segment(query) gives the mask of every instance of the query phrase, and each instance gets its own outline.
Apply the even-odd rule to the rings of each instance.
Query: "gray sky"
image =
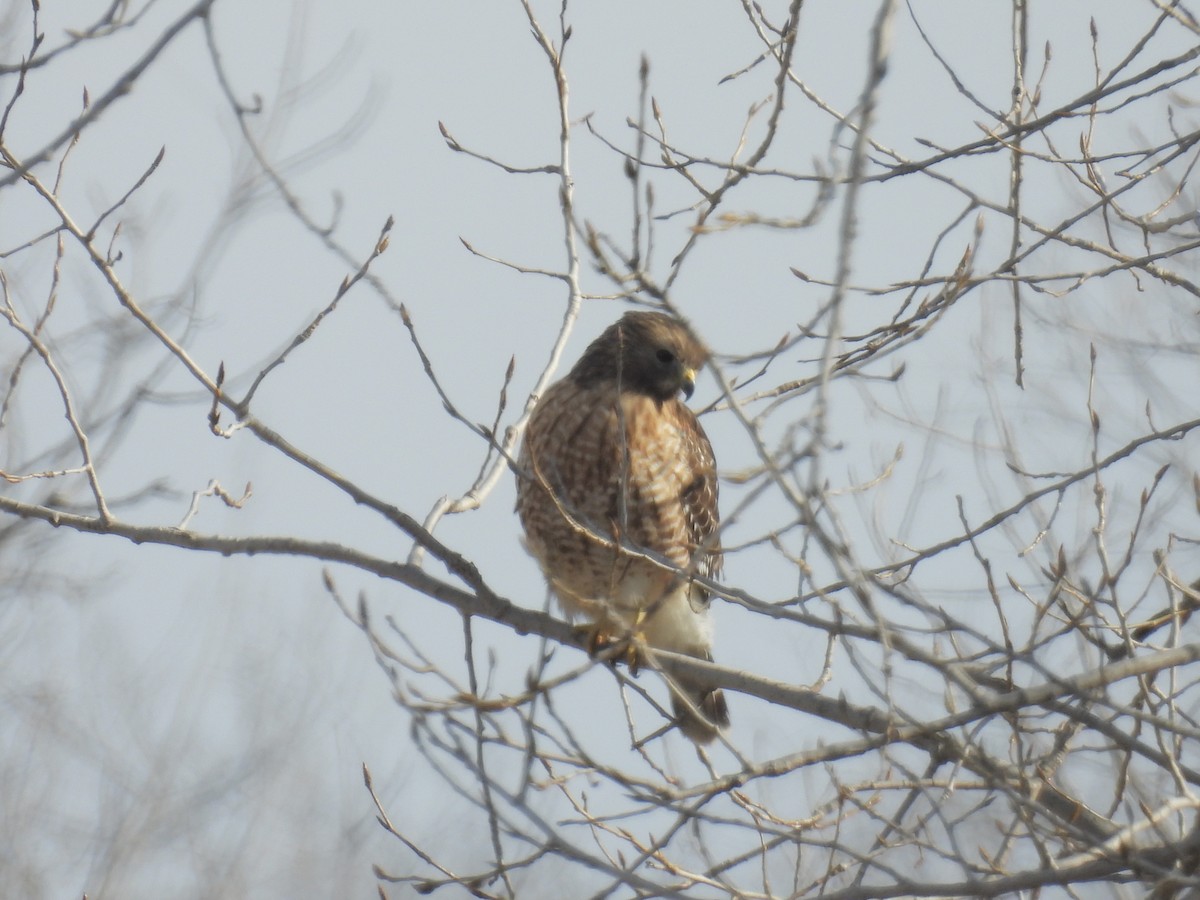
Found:
[[[64,532],[37,552],[41,581],[0,595],[0,639],[6,669],[0,779],[20,787],[0,812],[1,833],[41,896],[104,895],[105,843],[139,848],[112,868],[112,896],[195,895],[229,867],[235,893],[268,896],[290,879],[357,897],[373,891],[372,863],[403,871],[413,859],[374,825],[360,765],[413,831],[466,867],[487,858],[486,836],[408,745],[408,726],[362,636],[328,598],[315,563],[263,558],[224,559]],[[370,270],[409,311],[446,392],[471,422],[491,422],[508,359],[517,358],[505,424],[514,420],[548,356],[567,298],[560,282],[481,260],[461,244],[526,267],[558,269],[565,263],[556,178],[509,174],[446,147],[438,121],[465,146],[520,168],[555,162],[558,128],[551,75],[518,2],[343,3],[217,2],[214,29],[234,92],[264,110],[248,122],[315,220],[337,218],[339,243],[362,260],[392,215],[391,246]],[[824,473],[839,495],[841,522],[868,566],[961,531],[955,497],[976,521],[1021,495],[1004,466],[999,418],[1026,428],[1029,471],[1077,468],[1089,450],[1086,408],[1089,341],[1101,348],[1097,395],[1111,450],[1135,433],[1151,384],[1178,378],[1184,363],[1152,346],[1193,319],[1148,320],[1129,279],[1097,284],[1085,330],[1063,302],[1042,296],[1027,317],[1027,388],[1014,387],[1010,301],[1001,285],[988,285],[951,312],[935,348],[876,364],[876,377],[905,366],[900,383],[846,379],[834,389]],[[195,22],[87,134],[66,163],[62,194],[85,221],[124,195],[164,146],[164,162],[122,212],[120,277],[210,373],[223,361],[235,394],[327,303],[352,267],[319,246],[252,167]],[[307,452],[418,518],[471,485],[487,446],[444,414],[397,313],[363,284],[259,390],[256,413]],[[772,93],[769,66],[721,84],[762,52],[738,2],[573,3],[567,57],[572,119],[631,149],[642,54],[672,142],[723,161],[735,154],[749,108]],[[101,467],[107,493],[120,498],[159,480],[173,489],[128,511],[138,524],[178,524],[212,478],[236,495],[251,481],[254,496],[238,511],[206,498],[189,526],[202,532],[294,535],[335,541],[401,560],[410,546],[394,528],[243,434],[221,441],[207,429],[208,402],[179,366],[164,365],[147,403]],[[831,280],[837,260],[839,200],[809,229],[734,228],[705,236],[671,290],[730,376],[754,372],[731,357],[767,348],[814,316],[830,292],[791,273]],[[909,158],[979,138],[986,115],[957,92],[901,7],[873,138]],[[901,178],[864,188],[850,283],[875,287],[917,277],[934,238],[966,205],[960,193],[933,180]],[[33,73],[6,133],[15,152],[34,153],[78,112],[84,87],[96,99],[188,4],[161,0],[135,26]],[[1151,3],[1035,3],[1030,59],[1036,81],[1046,40],[1055,47],[1040,101],[1047,110],[1093,83],[1089,17],[1099,22],[1101,68],[1113,66],[1147,26]],[[914,1],[910,6],[943,58],[984,106],[999,111],[1010,105],[1009,4]],[[83,396],[145,378],[165,354],[130,331],[115,370],[87,329],[115,303],[78,255],[67,258],[53,335]],[[861,95],[873,3],[809,0],[793,67],[820,101],[848,113]],[[540,574],[520,546],[507,472],[479,511],[443,520],[437,535],[472,558],[498,593],[531,607],[545,602]],[[800,685],[819,677],[825,642],[717,603],[717,661]],[[397,619],[430,657],[463,678],[460,618],[432,600],[357,572],[333,570],[341,594]],[[628,242],[631,196],[620,158],[579,123],[571,147],[579,215],[619,241]],[[845,163],[850,135],[796,91],[768,164],[792,172]],[[846,736],[826,724],[734,695],[732,741],[754,759]],[[5,469],[67,436],[50,382],[33,374],[5,432]],[[797,592],[796,566],[762,546],[729,559],[728,581],[768,601]],[[727,204],[726,211],[800,218],[815,199],[812,183],[764,177]],[[613,680],[597,671],[569,688],[593,728],[615,728],[614,747],[626,739]],[[1077,186],[1030,163],[1030,216],[1055,223],[1085,202]],[[51,222],[29,190],[0,193],[0,249],[22,242]],[[18,304],[34,311],[47,293],[47,247],[1,262]],[[478,638],[501,654],[498,682],[517,690],[539,644],[481,624]],[[981,601],[968,552],[930,575],[923,589],[953,607]],[[705,417],[724,473],[752,465],[753,450],[731,414]],[[946,167],[995,202],[1006,202],[1007,159],[996,155]],[[94,18],[106,3],[43,3],[42,24],[49,47]],[[754,500],[728,533],[731,543],[759,535],[789,515],[776,496]],[[665,273],[695,217],[682,211],[658,224],[652,272]],[[1039,580],[1049,551],[1015,559],[1012,548],[1035,541],[1035,530],[985,540],[1022,577]],[[5,63],[28,51],[28,3],[0,5]],[[588,302],[563,360],[570,362],[622,306]],[[873,326],[898,299],[857,293],[846,302],[846,331]],[[1009,252],[1007,226],[987,213],[975,265],[986,271]],[[933,273],[949,274],[973,237],[974,213],[955,228],[932,259]],[[1117,121],[1101,138],[1116,146],[1164,138],[1159,120]],[[655,173],[656,212],[684,210],[696,195],[675,176]],[[817,342],[775,361],[771,384],[814,374]],[[676,736],[662,753],[685,781],[701,771]],[[808,410],[802,399],[769,420],[765,432],[776,441]],[[830,693],[865,693],[852,665],[840,658]],[[1126,495],[1135,498],[1158,459],[1129,467]],[[891,480],[858,495],[849,488],[877,477],[904,446]],[[820,778],[798,790],[797,811],[826,798]],[[1184,413],[1184,398],[1154,396],[1164,423]],[[1080,265],[1056,248],[1033,261],[1048,270]],[[1165,28],[1155,53],[1183,52],[1184,37]],[[719,397],[711,374],[700,381],[697,406]],[[220,215],[233,198],[249,208],[232,226]],[[746,493],[733,482],[723,487],[727,514]],[[1104,351],[1125,339],[1145,342],[1129,356]],[[746,128],[750,144],[762,138],[765,111]],[[589,268],[584,290],[613,291]],[[544,25],[552,26],[558,7],[535,3]],[[0,336],[5,372],[18,341]],[[785,549],[802,552],[803,534],[788,534]],[[1185,490],[1191,470],[1176,471],[1173,491]]]

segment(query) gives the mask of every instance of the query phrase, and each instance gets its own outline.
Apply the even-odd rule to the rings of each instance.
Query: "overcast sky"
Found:
[[[462,864],[487,858],[486,831],[457,817],[457,801],[408,747],[408,724],[360,632],[336,609],[314,563],[264,558],[219,558],[64,532],[37,548],[37,579],[0,595],[0,638],[5,676],[0,731],[0,833],[40,896],[200,895],[218,872],[237,868],[232,890],[275,896],[273,884],[313,884],[312,895],[368,896],[373,863],[403,871],[413,859],[375,825],[360,766],[422,840],[454,830]],[[519,168],[556,163],[558,131],[552,75],[518,2],[216,2],[213,28],[232,89],[245,105],[263,104],[248,123],[314,220],[337,223],[337,241],[362,261],[392,215],[390,246],[370,270],[409,311],[447,395],[471,422],[492,422],[508,360],[516,358],[505,424],[514,420],[547,360],[567,301],[561,282],[487,261],[464,247],[529,268],[557,270],[565,264],[556,177],[510,174],[447,147],[439,122],[464,146]],[[165,147],[163,162],[122,211],[120,277],[211,374],[223,362],[235,394],[327,304],[353,268],[304,230],[251,162],[196,22],[192,24],[70,152],[60,193],[85,222],[126,193]],[[1108,397],[1154,360],[1153,378],[1171,380],[1183,362],[1152,351],[1156,338],[1195,323],[1148,322],[1140,315],[1131,282],[1097,287],[1090,335],[1080,338],[1050,302],[1029,312],[1024,392],[1014,385],[1009,296],[988,286],[952,314],[935,353],[907,355],[901,382],[844,382],[835,393],[826,476],[841,487],[874,479],[904,447],[895,478],[866,497],[845,499],[847,533],[871,565],[961,530],[955,499],[968,481],[967,515],[988,515],[1001,463],[981,464],[972,448],[1002,441],[994,410],[1032,431],[1030,470],[1073,467],[1087,450],[1088,341],[1102,348],[1098,396]],[[622,242],[629,240],[631,197],[620,159],[603,141],[632,149],[642,55],[671,141],[721,161],[762,136],[765,113],[746,114],[771,95],[774,70],[766,65],[722,83],[757,59],[762,47],[735,0],[614,0],[571,4],[568,52],[576,200],[581,217]],[[362,283],[257,393],[257,414],[306,452],[418,518],[472,484],[487,444],[444,413],[397,312]],[[135,523],[177,525],[212,478],[236,496],[251,482],[254,496],[238,511],[207,497],[189,526],[205,533],[304,535],[402,560],[411,548],[396,530],[244,434],[221,440],[208,431],[208,400],[180,367],[163,364],[147,401],[102,463],[110,497],[170,486],[126,513]],[[728,375],[749,375],[735,357],[770,347],[816,314],[829,290],[795,276],[832,280],[839,248],[837,202],[813,228],[738,228],[705,237],[671,290]],[[997,112],[1010,106],[1010,3],[918,0],[899,10],[873,137],[915,159],[978,138],[985,115],[961,95],[918,34],[913,18],[976,99]],[[5,134],[14,153],[34,153],[78,115],[84,89],[97,99],[190,4],[160,0],[134,25],[32,71]],[[917,277],[935,237],[965,206],[962,195],[929,179],[894,179],[863,191],[850,283],[877,287]],[[1034,3],[1031,65],[1041,72],[1043,44],[1054,44],[1041,102],[1044,109],[1085,92],[1094,81],[1089,18],[1099,22],[1101,69],[1122,58],[1153,12],[1151,3]],[[164,362],[163,350],[129,329],[113,367],[90,329],[115,303],[78,255],[66,261],[53,336],[81,393],[105,402]],[[821,103],[849,112],[862,92],[874,2],[808,0],[793,68]],[[496,591],[530,607],[546,602],[540,574],[520,545],[508,472],[479,511],[443,520],[436,534],[475,561]],[[717,603],[717,661],[801,685],[821,674],[824,639],[787,632]],[[357,572],[333,570],[339,592],[401,622],[434,661],[461,670],[461,619],[432,600]],[[770,163],[795,172],[843,162],[850,139],[814,101],[794,92]],[[732,742],[754,759],[838,737],[836,730],[734,695]],[[49,381],[33,375],[5,430],[6,470],[67,436]],[[661,172],[654,179],[659,222],[652,270],[662,273],[689,236],[694,190]],[[768,601],[797,592],[796,567],[768,547],[731,556],[728,581]],[[761,178],[728,208],[767,217],[804,217],[817,195],[812,182]],[[20,244],[52,223],[31,191],[0,192],[0,249]],[[48,290],[47,247],[0,261],[18,304],[35,311]],[[591,722],[626,740],[613,681],[598,671],[570,688]],[[40,22],[50,48],[97,18],[106,2],[44,2]],[[752,465],[754,450],[730,414],[705,416],[724,475]],[[519,685],[538,644],[483,625],[479,637],[500,655],[500,678]],[[0,3],[0,61],[10,66],[29,50],[29,2]],[[1028,215],[1057,222],[1077,203],[1073,185],[1030,171],[1046,188],[1030,197]],[[625,307],[600,300],[586,303],[564,358],[568,362]],[[995,155],[951,170],[1004,203],[1008,162]],[[745,508],[729,541],[760,535],[789,514],[766,498]],[[935,275],[949,274],[973,238],[974,214],[955,227],[930,263]],[[773,383],[813,375],[820,347],[801,345],[772,369]],[[1007,255],[1009,234],[990,219],[974,252],[982,270]],[[877,321],[880,298],[864,293],[847,302],[847,332]],[[1164,121],[1127,122],[1116,138],[1162,139]],[[1133,405],[1103,411],[1106,423],[1137,421],[1146,398],[1135,390]],[[949,570],[932,577],[926,589],[966,603]],[[1102,355],[1134,328],[1146,355]],[[804,410],[796,404],[766,427],[779,440]],[[720,396],[712,375],[701,378],[694,405],[704,407]],[[681,742],[664,751],[686,778],[693,764]],[[860,689],[850,665],[836,672],[837,691]],[[612,287],[589,269],[584,290],[612,294]],[[1161,55],[1187,48],[1177,32],[1162,36]],[[0,350],[5,372],[20,342],[5,334]],[[724,488],[727,511],[745,495],[732,480]],[[537,2],[544,25],[554,27],[558,7]],[[12,74],[0,77],[0,102],[15,90]],[[1037,264],[1071,268],[1069,258],[1048,256]],[[1036,578],[1045,559],[1033,554],[1025,573]],[[788,535],[787,550],[802,553],[802,534]]]

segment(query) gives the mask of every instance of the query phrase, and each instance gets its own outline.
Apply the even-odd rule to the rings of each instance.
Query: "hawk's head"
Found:
[[[696,373],[708,357],[708,352],[684,322],[662,313],[637,311],[627,313],[603,332],[587,349],[569,376],[584,385],[608,381],[619,383],[622,390],[645,394],[661,401],[672,399],[682,390],[689,398],[693,392]]]

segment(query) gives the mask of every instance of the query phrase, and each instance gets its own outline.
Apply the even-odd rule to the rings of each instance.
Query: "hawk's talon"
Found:
[[[574,626],[573,631],[576,638],[584,647],[589,656],[594,659],[600,658],[614,666],[623,661],[628,667],[631,674],[636,676],[641,668],[642,656],[637,647],[637,642],[632,635],[618,636],[598,623],[587,623]]]
[[[636,676],[641,666],[641,657],[637,646],[640,640],[644,640],[641,629],[642,624],[646,617],[646,608],[639,608],[636,613],[631,636],[628,640],[628,645],[625,649],[626,662],[631,674]]]
[[[595,658],[602,655],[609,656],[608,651],[620,642],[599,623],[585,623],[573,626],[572,631],[575,638],[584,648],[590,657]]]
[[[641,667],[642,657],[637,645],[639,643],[632,637],[626,639],[627,644],[623,652],[624,659],[631,675],[638,676]]]

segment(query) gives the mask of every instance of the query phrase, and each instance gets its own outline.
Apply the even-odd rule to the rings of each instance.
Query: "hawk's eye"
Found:
[[[665,365],[671,364],[675,358],[673,353],[668,349],[662,348],[657,351],[656,356],[659,361]]]

